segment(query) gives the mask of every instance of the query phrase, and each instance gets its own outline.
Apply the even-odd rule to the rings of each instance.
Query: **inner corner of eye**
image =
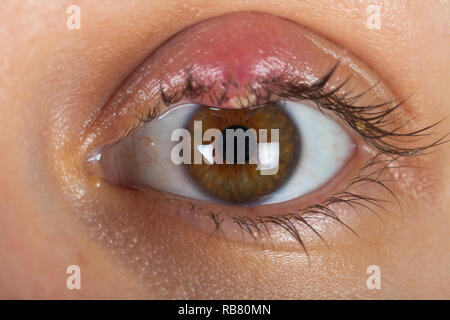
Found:
[[[306,103],[286,101],[284,102],[271,102],[255,108],[247,109],[221,109],[201,105],[185,104],[173,109],[145,124],[135,132],[119,142],[103,148],[100,156],[91,160],[99,162],[103,170],[105,180],[113,184],[124,187],[138,186],[175,194],[197,200],[248,206],[283,202],[300,197],[318,189],[332,179],[344,166],[352,153],[354,145],[344,128],[334,120],[326,116],[316,108]]]

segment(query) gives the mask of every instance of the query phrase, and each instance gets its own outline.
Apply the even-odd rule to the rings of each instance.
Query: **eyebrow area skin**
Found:
[[[74,203],[83,196],[71,182],[79,179],[81,156],[76,150],[86,121],[98,112],[125,80],[144,59],[176,33],[200,21],[234,12],[251,10],[280,16],[303,26],[355,54],[375,71],[382,81],[399,97],[408,97],[408,109],[426,125],[446,118],[450,109],[448,86],[450,79],[449,3],[441,1],[387,1],[380,3],[382,10],[380,29],[368,30],[366,23],[368,17],[367,8],[373,1],[341,1],[333,5],[328,1],[307,0],[303,1],[285,0],[275,2],[266,0],[192,1],[78,1],[81,12],[81,29],[69,30],[66,25],[68,1],[45,0],[37,3],[8,0],[0,3],[0,42],[7,45],[0,46],[0,145],[2,149],[0,180],[0,298],[159,298],[163,297],[222,298],[449,298],[450,224],[449,147],[429,156],[428,163],[440,173],[432,194],[410,194],[402,222],[389,219],[382,229],[375,217],[364,233],[346,247],[319,250],[308,260],[300,253],[265,252],[211,242],[186,254],[175,245],[186,231],[180,227],[174,227],[172,240],[155,257],[155,275],[144,280],[118,257],[110,254],[104,246],[88,236],[85,226],[79,221]],[[68,265],[80,265],[83,276],[82,290],[67,290],[66,283]],[[366,268],[371,265],[380,265],[382,272],[382,290],[368,290]],[[175,283],[176,265],[185,267],[186,282],[193,292],[188,295],[182,286],[164,286]],[[205,260],[208,255],[215,256],[215,261]],[[198,239],[193,234],[184,239]],[[228,267],[220,272],[219,265]]]

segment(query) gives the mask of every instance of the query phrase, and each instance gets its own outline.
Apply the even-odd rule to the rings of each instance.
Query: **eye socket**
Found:
[[[333,178],[345,164],[353,152],[355,146],[348,134],[335,120],[331,119],[314,107],[311,102],[280,101],[253,108],[236,110],[212,108],[195,104],[185,104],[179,105],[144,125],[134,133],[116,144],[104,148],[101,154],[101,162],[107,181],[120,186],[129,187],[149,188],[176,194],[198,200],[250,206],[283,202],[300,197],[319,188]]]

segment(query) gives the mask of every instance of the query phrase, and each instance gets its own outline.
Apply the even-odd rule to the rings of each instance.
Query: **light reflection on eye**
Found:
[[[212,108],[195,104],[183,104],[172,108],[161,116],[147,123],[131,135],[119,142],[103,149],[101,161],[107,181],[120,186],[146,188],[177,194],[193,199],[214,202],[223,202],[249,206],[283,202],[303,196],[323,186],[339,172],[353,153],[355,145],[345,130],[334,120],[326,116],[309,102],[299,102],[285,101],[263,105],[257,108],[236,110]],[[231,139],[226,134],[227,129],[235,132],[239,129],[248,135],[240,150],[235,143],[233,148],[228,147]],[[262,155],[270,157],[271,152],[278,157],[276,170],[265,172],[262,168]],[[273,129],[278,129],[277,150],[268,151],[263,147],[275,137]],[[203,152],[203,159],[194,163],[195,152],[201,148],[209,150],[213,156],[209,157],[207,152]],[[202,124],[200,135],[204,140],[195,139],[194,122]],[[260,133],[262,128],[271,134],[264,138],[259,135],[247,134],[251,132]],[[215,129],[218,134],[214,137],[204,137],[208,129]],[[183,163],[173,160],[174,149],[181,158],[188,160]],[[172,135],[178,128],[191,135]],[[188,146],[190,151],[176,149],[183,143]],[[238,159],[242,149],[243,153],[242,159]],[[257,144],[249,143],[254,138]]]

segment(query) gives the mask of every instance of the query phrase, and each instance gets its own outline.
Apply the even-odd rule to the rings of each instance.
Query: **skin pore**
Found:
[[[450,232],[450,196],[449,173],[450,147],[442,145],[420,159],[420,165],[428,168],[414,177],[410,188],[397,195],[402,201],[402,215],[383,215],[383,221],[371,216],[361,218],[357,237],[339,233],[329,247],[314,247],[308,258],[302,250],[266,249],[212,238],[167,216],[150,217],[139,230],[132,211],[140,211],[131,206],[109,214],[118,216],[116,220],[104,220],[110,230],[131,226],[124,241],[133,241],[132,233],[136,231],[142,237],[133,250],[122,255],[118,245],[113,246],[100,239],[94,227],[85,222],[102,210],[102,205],[90,199],[103,199],[105,207],[114,207],[108,187],[84,188],[87,178],[81,161],[85,155],[78,146],[89,143],[80,133],[85,131],[88,121],[97,114],[129,76],[150,54],[178,32],[198,22],[233,12],[248,11],[267,13],[288,19],[332,42],[362,60],[397,97],[409,98],[404,108],[417,118],[418,126],[423,127],[441,120],[449,115],[448,85],[450,78],[450,4],[445,1],[382,1],[381,29],[369,30],[366,25],[368,6],[376,1],[342,1],[336,2],[311,0],[255,1],[76,1],[81,9],[81,30],[68,30],[66,25],[68,1],[42,1],[38,3],[13,0],[0,3],[1,28],[0,67],[0,145],[2,149],[0,180],[0,298],[346,298],[450,298]],[[79,265],[82,273],[82,290],[68,290],[66,286],[68,265]],[[380,265],[382,280],[381,290],[368,290],[366,269],[371,265]],[[444,120],[436,129],[437,137],[448,131],[448,120]]]

